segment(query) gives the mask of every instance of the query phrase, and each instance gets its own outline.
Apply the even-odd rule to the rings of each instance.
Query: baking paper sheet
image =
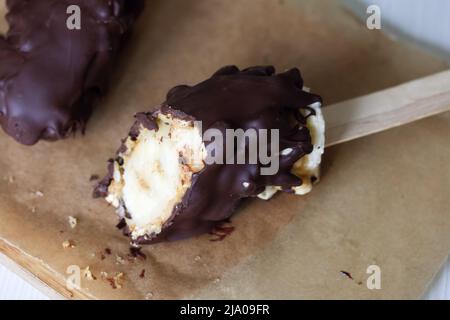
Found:
[[[222,242],[212,242],[209,235],[182,242],[161,244],[145,248],[146,260],[118,262],[128,254],[129,243],[114,226],[117,222],[113,209],[103,201],[92,199],[92,175],[106,174],[106,161],[112,156],[131,125],[134,112],[150,110],[162,102],[168,89],[179,84],[193,84],[206,78],[223,65],[236,64],[242,67],[272,63],[280,71],[293,67],[300,67],[309,88],[322,95],[328,104],[372,92],[446,69],[447,65],[414,48],[390,41],[378,31],[369,31],[364,24],[342,9],[337,1],[213,0],[154,0],[149,3],[117,65],[109,93],[96,109],[85,135],[54,143],[41,143],[33,147],[22,147],[1,133],[0,228],[0,250],[66,297],[112,299],[220,298],[419,298],[450,250],[450,182],[449,157],[450,114],[446,114],[327,150],[322,183],[308,196],[279,195],[270,202],[248,201],[231,222],[236,231]],[[82,279],[81,290],[68,290],[65,284],[68,266],[89,267],[97,280]],[[382,290],[368,290],[366,268],[371,265],[380,266],[382,273]],[[112,275],[122,271],[125,275],[123,287],[115,290],[101,276],[102,271]],[[75,216],[79,222],[75,230],[69,227],[68,216]],[[71,239],[77,247],[65,250],[61,243]]]

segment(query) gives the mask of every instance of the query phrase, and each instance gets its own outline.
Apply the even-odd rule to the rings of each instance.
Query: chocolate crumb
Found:
[[[127,225],[126,221],[124,220],[126,219],[122,219],[116,226],[116,228],[120,230],[124,229]]]
[[[355,280],[354,279],[350,273],[346,271],[340,271],[341,274],[345,276],[351,280]]]
[[[222,241],[234,232],[235,228],[236,227],[230,226],[229,227],[223,226],[218,226],[214,228],[214,230],[209,234],[215,236],[213,239],[210,239],[211,242],[215,242]]]
[[[95,174],[91,175],[91,176],[89,180],[91,182],[96,181],[100,179],[99,175]]]
[[[139,276],[141,279],[145,278],[145,274],[146,270],[144,269],[143,269],[140,274]]]
[[[112,253],[111,249],[107,248],[106,247],[105,252],[107,255],[111,255]]]
[[[124,273],[120,272],[118,273],[117,273],[112,277],[108,277],[106,272],[106,277],[104,277],[107,282],[109,282],[109,283],[113,289],[120,289],[123,287],[124,277]]]
[[[143,253],[142,252],[140,247],[130,247],[130,252],[131,256],[135,258],[139,258],[143,260],[146,260],[147,256]]]
[[[116,162],[120,165],[118,166],[123,166],[124,164],[124,160],[123,158],[119,156],[119,157],[116,158]]]

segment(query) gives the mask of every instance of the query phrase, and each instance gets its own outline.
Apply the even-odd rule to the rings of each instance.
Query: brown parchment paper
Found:
[[[273,64],[280,70],[295,66],[300,67],[308,86],[322,95],[327,104],[365,94],[446,69],[446,64],[414,48],[391,41],[379,32],[367,30],[364,24],[342,9],[337,1],[263,0],[153,0],[147,2],[147,8],[117,66],[109,94],[97,108],[85,135],[54,143],[41,143],[31,148],[20,146],[3,134],[0,138],[2,178],[0,182],[0,250],[66,297],[109,299],[228,298],[418,298],[450,250],[450,178],[449,157],[450,114],[446,114],[327,150],[322,183],[307,197],[281,195],[269,202],[248,201],[232,221],[237,230],[222,242],[211,242],[209,235],[186,241],[145,247],[146,260],[117,263],[116,255],[126,257],[129,243],[114,227],[117,221],[113,210],[101,200],[92,200],[91,174],[105,174],[106,161],[113,153],[132,123],[132,115],[138,111],[149,110],[163,100],[168,89],[177,84],[199,82],[225,64],[236,64],[242,67],[260,64]],[[90,268],[97,280],[82,279],[82,289],[69,291],[65,287],[66,268],[71,265]],[[378,264],[382,271],[382,290],[371,291],[365,286],[367,266]],[[101,272],[126,274],[123,289],[114,289],[99,276]],[[69,215],[79,218],[78,226],[72,230],[67,222]],[[63,250],[61,243],[67,240],[75,241],[76,248]],[[354,280],[342,275],[341,271],[350,272]],[[5,13],[3,0],[0,13]]]

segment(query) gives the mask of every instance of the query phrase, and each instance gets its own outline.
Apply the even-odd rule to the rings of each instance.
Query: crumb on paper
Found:
[[[64,249],[72,249],[76,247],[75,242],[72,240],[67,240],[63,242],[62,245]]]
[[[91,271],[89,266],[88,266],[84,269],[83,270],[83,275],[87,280],[92,281],[97,280],[97,279],[93,274]]]
[[[32,213],[36,213],[37,211],[36,206],[35,208],[34,206],[30,208],[30,210]]]
[[[144,269],[143,269],[140,274],[139,276],[141,279],[145,278],[145,274],[146,270]]]
[[[107,248],[106,247],[105,252],[107,255],[111,255],[112,253],[111,249]]]
[[[116,263],[122,265],[126,264],[126,260],[122,257],[120,255],[116,255]]]
[[[75,229],[78,223],[78,219],[72,216],[69,216],[68,218],[68,222],[71,228],[74,229]]]
[[[123,285],[124,279],[124,274],[121,272],[115,275],[113,279],[114,281],[115,286],[117,289],[121,289]]]
[[[130,253],[132,257],[141,259],[142,260],[146,260],[146,256],[141,250],[143,249],[140,247],[130,247]]]
[[[106,259],[106,258],[105,254],[101,251],[96,251],[98,252],[94,252],[90,255],[93,257],[98,257],[101,261],[102,259],[102,261]]]
[[[127,224],[125,219],[121,219],[119,223],[116,226],[117,229],[121,230],[126,227]]]
[[[92,182],[100,179],[99,175],[95,174],[92,174],[90,178],[90,182]]]
[[[137,261],[142,261],[146,260],[146,255],[142,253],[139,250],[139,254],[128,253],[126,256],[126,261],[130,263],[133,263]]]
[[[8,183],[13,184],[15,181],[15,177],[11,175],[7,175],[9,176],[5,176],[4,179],[6,181],[8,181]]]
[[[150,292],[146,294],[145,297],[146,300],[151,300],[153,297],[154,296],[152,292]]]
[[[340,271],[340,273],[346,277],[351,280],[354,280],[353,276],[351,275],[352,274],[346,271]]]
[[[217,284],[222,280],[220,278],[216,278],[216,280],[215,278],[213,282],[216,284]]]
[[[194,259],[194,261],[198,261],[197,262],[201,260],[201,257],[200,256],[196,256]]]
[[[38,190],[38,191],[35,192],[35,195],[38,197],[44,197],[44,193]]]
[[[125,277],[124,273],[120,272],[115,273],[115,275],[111,277],[108,277],[108,274],[105,272],[103,272],[102,278],[106,280],[110,285],[113,289],[120,289],[123,287],[124,281],[124,277]]]
[[[209,240],[212,242],[220,242],[224,240],[228,237],[235,231],[235,227],[233,226],[226,226],[231,222],[225,222],[223,225],[217,226],[209,234],[213,236],[213,238]]]

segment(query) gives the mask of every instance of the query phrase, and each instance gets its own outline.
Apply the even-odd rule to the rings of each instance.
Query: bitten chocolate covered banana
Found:
[[[116,208],[125,231],[136,245],[183,239],[209,232],[219,224],[230,218],[243,199],[250,197],[270,199],[278,190],[301,195],[311,192],[312,184],[319,179],[320,165],[325,143],[325,125],[321,110],[321,97],[304,91],[302,76],[297,68],[276,75],[274,67],[255,67],[243,70],[230,66],[221,69],[209,79],[195,86],[177,86],[168,93],[167,100],[154,112],[138,114],[129,135],[124,141],[114,160],[110,160],[109,173],[96,188],[95,195],[104,198]]]
[[[92,104],[104,91],[106,79],[112,66],[113,59],[119,50],[126,35],[144,5],[144,0],[41,0],[37,1],[21,0],[7,0],[8,11],[7,18],[10,28],[6,36],[0,38],[0,123],[5,132],[22,144],[33,145],[41,139],[48,140],[56,140],[66,137],[69,133],[79,129],[83,130],[92,110]],[[71,26],[71,12],[79,17],[72,17],[78,21],[78,25]]]

